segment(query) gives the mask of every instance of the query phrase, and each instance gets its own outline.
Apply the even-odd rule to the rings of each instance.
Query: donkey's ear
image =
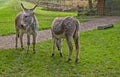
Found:
[[[27,10],[26,9],[21,2],[21,8],[22,6],[23,10]]]
[[[38,6],[36,4],[31,10],[36,10],[34,9]]]

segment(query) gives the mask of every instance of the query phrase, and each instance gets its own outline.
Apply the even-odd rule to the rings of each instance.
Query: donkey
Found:
[[[52,55],[51,55],[53,58],[55,50],[56,46],[57,46],[57,47],[60,52],[60,56],[62,57],[62,40],[64,37],[67,41],[68,47],[69,47],[69,51],[68,60],[67,59],[68,63],[71,59],[73,48],[72,43],[72,39],[73,37],[75,44],[77,53],[76,51],[76,58],[75,62],[78,62],[79,58],[79,24],[80,24],[78,20],[73,17],[68,16],[68,17],[61,18],[59,17],[54,19],[54,21],[52,23],[51,29],[53,42],[53,46]]]
[[[24,49],[23,44],[23,36],[25,32],[27,35],[27,43],[28,47],[27,50],[27,54],[29,52],[30,44],[30,35],[34,36],[33,37],[33,50],[35,54],[36,52],[35,47],[37,34],[38,28],[38,22],[36,16],[35,16],[33,11],[34,11],[37,6],[36,4],[32,9],[28,9],[24,7],[22,3],[21,4],[22,9],[23,7],[23,12],[21,12],[16,16],[15,21],[16,36],[16,46],[15,46],[17,50],[18,44],[17,46],[18,42],[18,38],[20,37],[21,48]]]

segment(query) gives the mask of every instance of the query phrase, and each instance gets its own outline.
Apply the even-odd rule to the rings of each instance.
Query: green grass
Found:
[[[50,40],[43,42],[41,42],[37,44],[37,53],[35,54],[33,54],[32,49],[31,47],[30,54],[28,55],[26,55],[26,47],[24,51],[23,51],[19,48],[17,52],[15,49],[1,50],[0,51],[0,76],[3,77],[120,77],[120,34],[120,30],[119,32],[120,27],[120,23],[116,23],[114,28],[112,28],[104,30],[96,30],[85,32],[80,33],[80,44],[81,49],[80,56],[80,62],[76,64],[77,63],[74,63],[76,51],[75,52],[75,47],[74,49],[72,57],[72,61],[68,63],[66,62],[68,53],[68,48],[65,40],[64,39],[63,48],[63,55],[62,59],[59,55],[59,53],[56,49],[56,53],[53,59],[50,56],[52,48],[52,41]]]

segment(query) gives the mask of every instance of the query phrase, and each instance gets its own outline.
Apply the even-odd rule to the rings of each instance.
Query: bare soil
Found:
[[[101,26],[107,24],[113,24],[117,22],[120,22],[120,16],[103,16],[105,17],[97,18],[89,19],[87,22],[81,23],[80,28],[80,32],[83,31],[81,32],[85,31],[92,30],[97,28],[97,26]],[[0,49],[4,49],[15,48],[15,33],[14,35],[4,36],[0,36]],[[43,30],[38,32],[37,41],[38,42],[44,41],[50,39],[51,39],[51,33],[50,29],[46,30]],[[26,40],[27,42],[26,36],[25,34],[24,37],[24,45],[26,45]],[[19,45],[20,47],[20,42]],[[32,39],[31,40],[32,42]]]

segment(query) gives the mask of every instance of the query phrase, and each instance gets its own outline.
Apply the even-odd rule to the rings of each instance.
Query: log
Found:
[[[106,25],[101,25],[96,28],[99,30],[101,30],[114,27],[114,25],[112,24],[104,24]]]

